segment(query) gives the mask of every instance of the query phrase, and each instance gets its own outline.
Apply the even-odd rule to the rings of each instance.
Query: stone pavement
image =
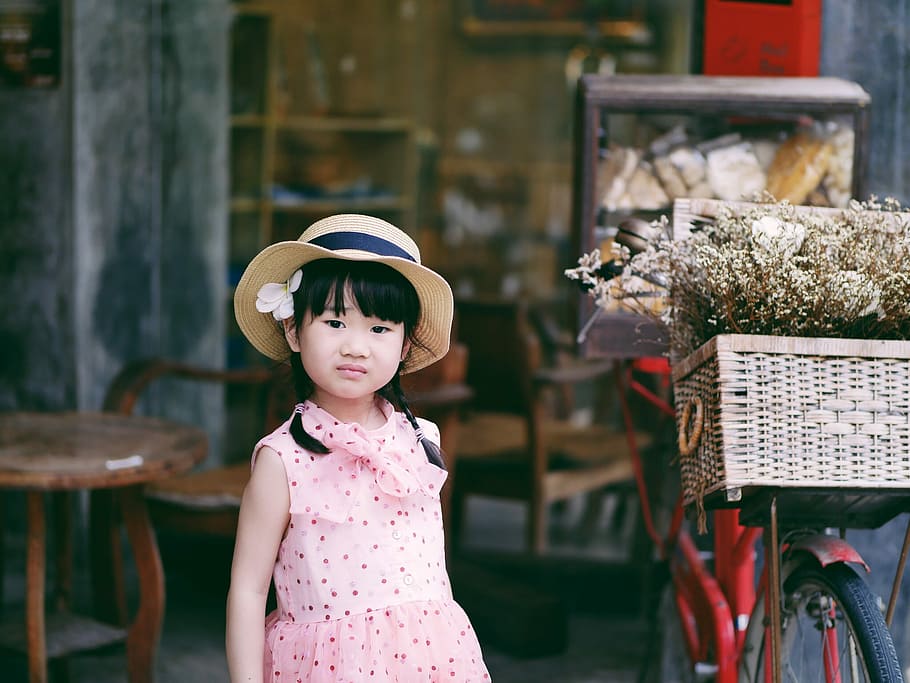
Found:
[[[631,683],[637,680],[638,669],[646,649],[648,627],[641,615],[629,612],[628,602],[620,609],[612,610],[606,592],[612,589],[608,578],[599,579],[598,562],[610,563],[610,551],[606,536],[587,547],[555,547],[550,572],[545,579],[575,592],[587,589],[601,598],[590,602],[568,598],[568,643],[565,652],[554,656],[531,658],[516,656],[485,642],[478,628],[489,670],[495,683]],[[163,536],[159,540],[166,573],[167,589],[167,610],[156,665],[156,683],[224,683],[228,681],[224,650],[224,599],[227,588],[231,549],[229,543]],[[471,537],[479,540],[471,545],[471,553],[483,558],[486,544],[495,543],[500,550],[508,551],[520,536],[521,512],[482,503],[469,520]],[[127,683],[124,650],[119,646],[109,651],[71,658],[68,665],[69,683]],[[12,573],[4,585],[7,601],[23,594],[22,575],[17,573],[22,542],[14,537],[7,543],[7,571]],[[0,655],[0,678],[7,683],[27,680],[23,658]],[[87,609],[88,579],[79,573],[75,584],[76,609]],[[581,573],[570,568],[580,559]],[[559,566],[565,568],[566,574],[558,573]]]

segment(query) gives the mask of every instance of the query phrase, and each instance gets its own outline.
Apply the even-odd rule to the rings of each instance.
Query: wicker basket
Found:
[[[712,502],[733,506],[753,487],[910,489],[910,342],[747,335],[718,335],[673,367],[679,434],[682,484],[685,501],[700,508]]]

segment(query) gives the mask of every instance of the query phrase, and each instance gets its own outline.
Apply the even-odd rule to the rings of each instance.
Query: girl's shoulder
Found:
[[[254,465],[258,454],[263,447],[268,446],[277,453],[282,458],[284,453],[300,449],[290,432],[290,425],[293,414],[283,423],[277,427],[269,434],[263,437],[258,441],[253,450],[252,463]]]

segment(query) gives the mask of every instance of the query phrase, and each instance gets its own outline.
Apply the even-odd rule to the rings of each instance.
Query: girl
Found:
[[[227,654],[232,683],[322,681],[485,681],[490,679],[469,620],[453,599],[445,567],[439,492],[446,477],[439,451],[437,426],[412,416],[400,388],[398,375],[424,368],[447,353],[453,312],[452,293],[444,278],[420,264],[419,250],[409,236],[383,220],[359,215],[337,215],[315,222],[296,240],[269,245],[250,262],[236,289],[234,310],[240,327],[253,346],[274,360],[290,359],[299,402],[287,422],[258,443],[253,452],[253,469],[241,505],[227,608]],[[277,609],[265,618],[265,605],[271,579],[275,586]]]

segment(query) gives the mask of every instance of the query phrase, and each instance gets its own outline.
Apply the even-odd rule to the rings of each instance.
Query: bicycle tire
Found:
[[[783,582],[782,608],[781,667],[783,681],[825,681],[822,630],[832,624],[836,628],[838,648],[837,666],[842,683],[861,681],[868,683],[899,683],[903,681],[900,665],[890,632],[876,603],[864,580],[849,566],[839,563],[821,567],[814,560],[797,565]],[[740,674],[740,680],[755,683],[764,683],[764,653],[765,643],[764,628],[756,628],[751,632],[758,640],[754,656],[743,658],[752,662],[753,676],[745,667]],[[753,617],[760,625],[764,607],[760,600]],[[848,635],[852,636],[856,648],[851,648]],[[832,614],[830,606],[837,605]],[[855,657],[850,657],[851,649]]]
[[[668,582],[661,592],[654,625],[655,632],[652,636],[653,642],[647,653],[642,669],[639,673],[639,683],[697,683],[693,667],[685,648],[679,614],[675,606],[673,582]]]

